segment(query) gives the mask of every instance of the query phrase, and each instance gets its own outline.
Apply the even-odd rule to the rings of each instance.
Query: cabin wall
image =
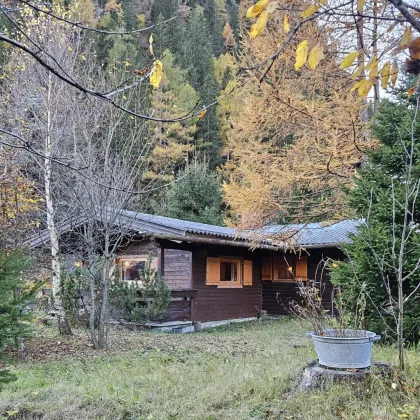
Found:
[[[146,239],[144,240],[134,241],[123,247],[118,250],[117,256],[121,258],[142,258],[147,257],[151,252],[152,256],[152,262],[151,267],[159,271],[164,278],[165,282],[172,291],[172,298],[163,321],[191,321],[191,307],[192,297],[187,293],[174,293],[174,291],[186,290],[191,289],[191,252],[186,250],[162,248],[160,242],[153,240]],[[164,264],[162,265],[162,255]]]
[[[233,247],[223,247],[203,246],[192,253],[192,283],[193,289],[197,289],[197,295],[192,301],[192,320],[201,322],[234,319],[239,318],[255,317],[261,309],[262,305],[261,296],[261,259],[258,253],[252,253],[245,248]],[[242,257],[247,260],[252,260],[252,274],[253,280],[252,285],[238,288],[230,288],[206,285],[206,257],[220,257],[218,256],[231,257]]]
[[[173,290],[191,289],[192,285],[191,269],[192,267],[192,255],[190,251],[175,249],[163,249],[164,259],[164,276],[166,284]]]
[[[302,300],[298,293],[296,282],[286,282],[262,281],[262,308],[270,315],[286,315],[290,314],[290,304],[293,300],[298,303]],[[322,259],[328,257],[335,259],[339,259],[343,257],[342,252],[337,249],[324,249],[322,250],[309,250],[310,255],[307,256],[308,266],[308,279],[313,280],[320,281],[322,286],[322,301],[324,308],[330,311],[332,310],[333,288],[327,270],[323,268]]]
[[[144,240],[134,241],[125,246],[118,249],[117,253],[117,257],[124,258],[134,258],[137,256],[147,257],[150,254],[152,254],[152,258],[151,267],[155,269],[159,269],[159,264],[160,250],[159,245],[157,241],[147,239],[149,240]]]

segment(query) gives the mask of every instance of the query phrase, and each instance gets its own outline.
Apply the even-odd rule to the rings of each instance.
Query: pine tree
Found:
[[[227,20],[227,15],[225,1],[223,0],[207,0],[205,4],[204,13],[205,18],[206,18],[211,38],[212,49],[214,56],[218,57],[224,50],[223,39],[223,27]]]
[[[420,180],[420,122],[412,106],[406,101],[395,103],[386,100],[381,106],[373,125],[373,134],[380,142],[378,149],[369,154],[369,166],[362,170],[358,177],[354,179],[354,186],[346,191],[349,209],[353,209],[353,217],[367,219],[367,224],[360,227],[356,235],[352,236],[352,243],[342,248],[349,259],[348,263],[333,264],[332,281],[340,287],[343,298],[351,314],[356,314],[356,305],[362,289],[367,296],[365,315],[366,328],[375,331],[388,338],[395,339],[397,308],[390,304],[386,283],[389,282],[392,297],[397,298],[397,274],[394,268],[393,253],[393,235],[397,242],[394,248],[398,250],[403,227],[404,214],[403,205],[405,198],[405,178],[407,150],[411,145],[411,125],[414,117],[415,155],[413,165],[413,180]],[[420,324],[420,293],[416,293],[406,304],[404,310],[404,321],[407,340],[418,342],[420,338],[419,330]],[[404,276],[414,269],[420,258],[420,234],[415,230],[407,242],[404,257]],[[404,283],[404,295],[409,295],[420,281],[420,272],[416,271],[410,279]],[[413,228],[420,223],[420,202],[412,202]],[[396,227],[393,232],[393,202],[392,183],[398,203],[395,208]]]
[[[196,166],[184,169],[180,174],[180,180],[169,187],[166,193],[164,205],[159,208],[155,208],[156,212],[166,216],[171,217],[198,222],[219,225],[223,225],[222,206],[222,196],[220,180],[216,173],[210,170],[206,164],[200,164]]]
[[[29,267],[30,261],[24,250],[18,248],[8,253],[4,249],[0,249],[0,356],[7,346],[14,346],[18,344],[19,339],[29,336],[32,330],[29,321],[31,317],[27,309],[28,304],[33,300],[36,293],[41,285],[36,283],[26,284],[22,278],[22,271]],[[13,379],[13,376],[4,371],[0,371],[0,385]]]
[[[213,59],[211,38],[206,18],[202,6],[197,6],[191,11],[186,28],[185,39],[183,46],[183,53],[179,58],[179,62],[188,75],[190,83],[200,96],[200,106],[214,102],[219,95],[220,89],[216,80],[213,69]],[[206,115],[197,125],[197,131],[195,136],[195,140],[198,150],[202,151],[208,159],[210,168],[215,168],[220,162],[220,148],[221,144],[219,132],[219,120],[214,106],[208,109]]]
[[[236,40],[237,44],[239,40],[239,7],[235,0],[227,0],[226,9],[227,9],[228,17],[228,22],[230,26],[231,27]]]
[[[183,47],[182,56],[177,57],[181,66],[187,73],[191,84],[197,92],[201,93],[205,83],[207,75],[212,72],[212,49],[210,33],[202,6],[196,6],[191,12],[188,20]]]
[[[178,57],[180,47],[183,43],[184,29],[184,20],[179,17],[178,18],[160,25],[153,31],[156,41],[155,45],[157,50],[155,52],[159,57],[165,49],[169,49]],[[155,0],[151,10],[151,20],[155,23],[161,23],[176,16],[180,13],[178,2],[177,0]]]
[[[194,150],[194,135],[196,130],[195,119],[171,123],[151,122],[151,133],[153,134],[152,147],[148,156],[149,169],[143,176],[144,181],[168,182],[172,180],[180,169],[188,163],[190,153]],[[164,50],[163,57],[164,79],[161,88],[152,92],[152,106],[155,111],[155,116],[162,118],[175,118],[184,115],[194,107],[198,100],[197,93],[186,80],[186,73],[174,64],[175,56],[168,50]]]

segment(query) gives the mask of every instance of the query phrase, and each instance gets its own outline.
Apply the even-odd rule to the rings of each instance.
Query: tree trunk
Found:
[[[87,241],[89,269],[90,276],[89,277],[89,298],[90,302],[89,315],[89,328],[91,340],[93,345],[95,349],[100,349],[99,345],[98,340],[96,336],[95,323],[96,312],[95,291],[95,278],[96,274],[94,264],[94,253],[93,249],[92,228],[90,223],[87,228]]]
[[[398,347],[399,363],[399,368],[403,371],[405,367],[404,352],[404,297],[403,292],[402,281],[398,281],[398,309],[397,340]]]
[[[105,265],[103,270],[102,289],[102,298],[98,330],[98,340],[99,348],[103,349],[107,347],[107,333],[106,331],[108,319],[108,299],[109,283],[110,269],[109,256],[105,260]]]
[[[49,72],[47,92],[47,133],[45,139],[44,180],[47,223],[47,228],[49,233],[51,246],[51,255],[52,259],[51,263],[52,273],[52,293],[54,310],[57,318],[59,331],[60,335],[71,335],[72,332],[64,311],[61,298],[61,266],[59,258],[59,243],[57,231],[54,220],[54,205],[52,197],[52,188],[51,184],[52,172],[52,164],[51,160],[52,154],[51,129],[51,101],[52,79],[51,74]]]
[[[102,299],[99,319],[98,332],[98,340],[99,348],[103,349],[107,347],[107,336],[108,310],[108,294],[109,290],[110,268],[110,257],[108,253],[109,245],[109,237],[106,233],[105,238],[105,262],[102,274]]]

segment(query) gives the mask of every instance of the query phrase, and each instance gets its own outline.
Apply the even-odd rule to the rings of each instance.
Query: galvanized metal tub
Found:
[[[357,330],[351,330],[337,331],[332,329],[330,330],[325,330],[325,335],[322,336],[310,331],[307,335],[312,337],[319,360],[320,364],[327,367],[338,368],[368,368],[371,364],[371,355],[373,342],[379,340],[380,336],[371,331]]]

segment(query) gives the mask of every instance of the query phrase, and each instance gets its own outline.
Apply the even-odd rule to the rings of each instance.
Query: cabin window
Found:
[[[263,258],[262,269],[262,280],[280,281],[287,282],[292,282],[298,280],[304,281],[307,280],[307,257],[303,255],[286,255],[281,257],[267,258]]]
[[[239,284],[240,276],[239,277],[240,271],[240,260],[220,260],[220,279],[221,285],[230,283],[231,284]]]
[[[146,260],[126,259],[119,259],[120,273],[120,279],[124,281],[142,281],[144,275],[144,271]]]
[[[240,259],[219,257],[220,258],[212,258],[208,257],[206,263],[206,285],[222,287],[239,287],[252,285],[252,261]]]

